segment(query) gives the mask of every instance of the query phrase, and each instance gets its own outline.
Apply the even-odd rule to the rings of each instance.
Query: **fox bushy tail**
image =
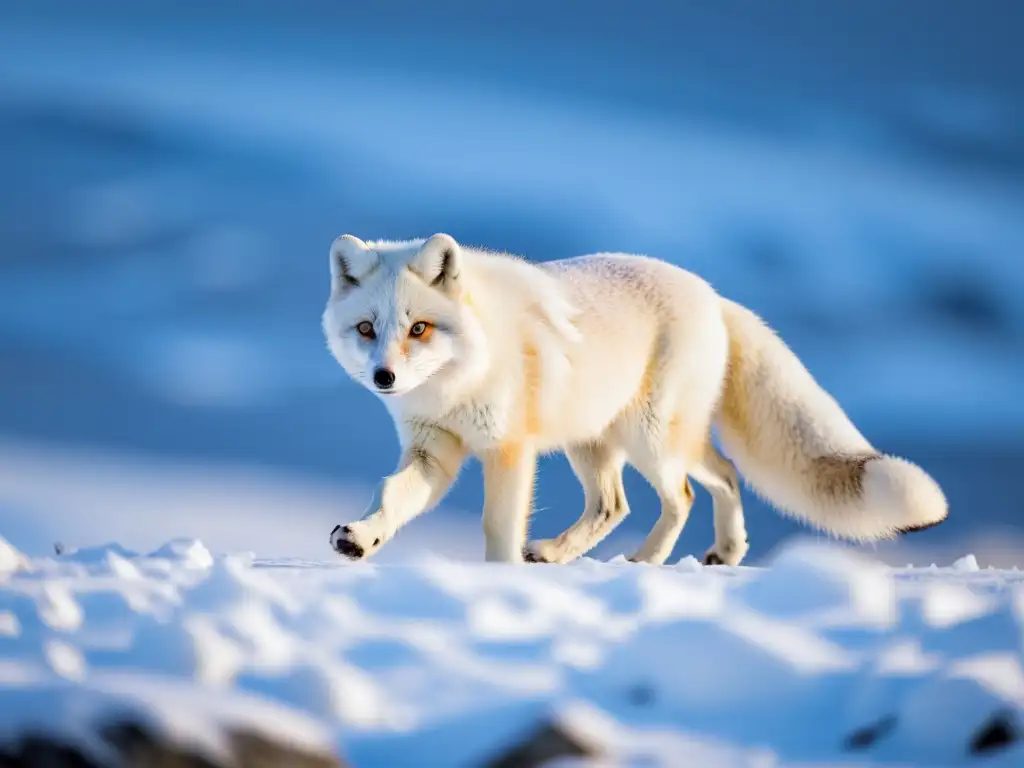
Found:
[[[869,540],[891,538],[899,534],[936,525],[947,517],[948,505],[940,486],[922,469],[909,461],[877,452],[847,417],[838,404],[816,381],[791,350],[757,315],[736,303],[723,299],[723,311],[730,338],[729,370],[715,422],[723,448],[748,484],[761,496],[783,512],[843,538]]]

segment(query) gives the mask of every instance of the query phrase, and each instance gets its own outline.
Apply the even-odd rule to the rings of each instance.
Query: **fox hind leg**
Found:
[[[629,423],[629,460],[659,495],[661,503],[661,511],[658,519],[638,551],[629,560],[662,565],[672,552],[686,524],[695,496],[688,478],[688,469],[700,456],[703,446],[702,434],[706,432],[697,420],[689,420],[685,414],[663,419],[658,417],[658,409],[650,407]]]
[[[731,462],[724,457],[709,440],[702,460],[691,468],[690,476],[712,494],[715,538],[712,548],[705,554],[704,565],[739,565],[749,549],[737,473]]]
[[[669,461],[658,467],[637,467],[657,492],[661,501],[661,510],[658,520],[637,552],[628,559],[634,562],[639,562],[662,565],[671,553],[687,521],[694,498],[694,493],[681,463],[674,461]]]

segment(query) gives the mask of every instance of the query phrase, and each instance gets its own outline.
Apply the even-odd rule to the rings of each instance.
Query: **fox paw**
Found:
[[[550,562],[537,553],[531,550],[529,546],[523,548],[522,555],[523,562],[528,563],[547,563]]]
[[[527,543],[523,550],[523,561],[530,563],[560,563],[565,560],[555,539],[549,539],[547,540],[537,540]]]
[[[344,526],[338,525],[332,530],[330,537],[330,543],[335,552],[344,557],[351,560],[359,560],[364,559],[377,550],[383,541],[378,537],[371,538],[358,528],[358,524]]]
[[[747,542],[734,542],[723,545],[714,545],[705,555],[703,561],[703,565],[725,565],[734,566],[739,564],[747,553],[748,547]]]

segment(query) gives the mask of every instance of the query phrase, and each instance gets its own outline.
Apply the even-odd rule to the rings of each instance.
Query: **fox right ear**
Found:
[[[361,240],[353,235],[346,234],[339,237],[332,243],[330,254],[330,266],[332,282],[332,292],[341,293],[359,286],[362,278],[373,269],[377,262],[378,255]]]
[[[442,233],[437,233],[425,241],[416,255],[409,264],[409,268],[418,274],[433,287],[438,288],[451,294],[457,293],[461,261],[461,248],[452,236]]]

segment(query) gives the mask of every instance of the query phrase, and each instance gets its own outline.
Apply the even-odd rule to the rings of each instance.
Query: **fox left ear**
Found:
[[[427,240],[409,265],[410,269],[418,274],[432,286],[449,293],[456,288],[460,274],[462,256],[459,244],[449,234],[437,233]]]
[[[330,254],[330,266],[332,282],[332,292],[341,295],[354,288],[359,287],[361,280],[376,265],[378,258],[375,252],[368,247],[363,241],[351,234],[346,234],[337,238],[332,244]]]

